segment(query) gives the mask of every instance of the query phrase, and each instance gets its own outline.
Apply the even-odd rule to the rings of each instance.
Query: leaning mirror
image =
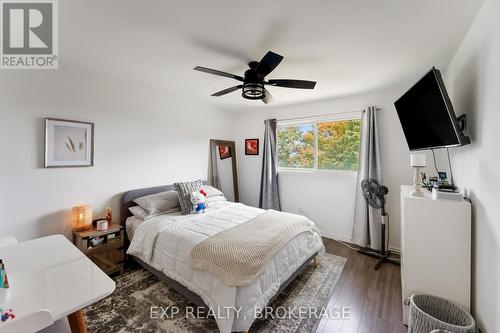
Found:
[[[235,141],[232,141],[211,139],[210,143],[211,169],[209,174],[209,178],[212,185],[222,191],[227,199],[230,201],[239,202],[238,184],[237,177]]]

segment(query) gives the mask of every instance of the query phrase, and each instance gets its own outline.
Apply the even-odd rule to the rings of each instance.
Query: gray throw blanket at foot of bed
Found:
[[[221,232],[203,241],[194,247],[191,253],[191,268],[209,271],[220,279],[228,286],[244,286],[249,284],[263,271],[266,264],[284,245],[299,234],[304,232],[319,233],[313,223],[305,217],[298,215],[270,210],[248,221]]]

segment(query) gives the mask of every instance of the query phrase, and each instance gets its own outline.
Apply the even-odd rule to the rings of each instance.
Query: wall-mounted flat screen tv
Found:
[[[461,129],[464,125],[459,122],[454,112],[452,104],[449,98],[439,70],[433,67],[428,73],[395,102],[395,106],[410,150],[423,150],[466,145],[470,143],[470,139],[464,135]]]

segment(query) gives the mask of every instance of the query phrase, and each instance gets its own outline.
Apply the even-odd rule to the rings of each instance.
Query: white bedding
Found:
[[[246,221],[264,212],[260,209],[225,201],[212,202],[205,214],[195,214],[178,216],[169,214],[157,216],[144,221],[131,216],[127,221],[127,232],[132,241],[127,253],[137,257],[199,295],[207,305],[217,311],[223,311],[223,316],[216,318],[219,329],[223,333],[248,330],[254,320],[254,308],[261,308],[267,305],[268,301],[273,297],[283,282],[310,257],[317,252],[324,253],[324,247],[319,234],[303,233],[298,235],[285,245],[266,265],[265,271],[252,284],[242,287],[229,287],[209,272],[191,269],[189,264],[191,251],[195,245],[221,231]],[[232,310],[227,316],[226,309],[239,309],[239,314]]]

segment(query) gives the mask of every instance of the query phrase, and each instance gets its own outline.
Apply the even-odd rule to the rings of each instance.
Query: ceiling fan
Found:
[[[273,101],[272,96],[265,87],[265,85],[281,87],[304,89],[313,89],[317,83],[312,81],[289,79],[270,79],[266,81],[265,77],[275,69],[283,59],[284,57],[271,51],[269,51],[260,62],[252,61],[248,64],[249,69],[244,72],[244,77],[225,72],[200,66],[197,66],[193,69],[211,74],[232,78],[243,83],[212,94],[217,97],[222,96],[240,89],[242,89],[242,97],[253,100],[261,99],[266,104]]]

